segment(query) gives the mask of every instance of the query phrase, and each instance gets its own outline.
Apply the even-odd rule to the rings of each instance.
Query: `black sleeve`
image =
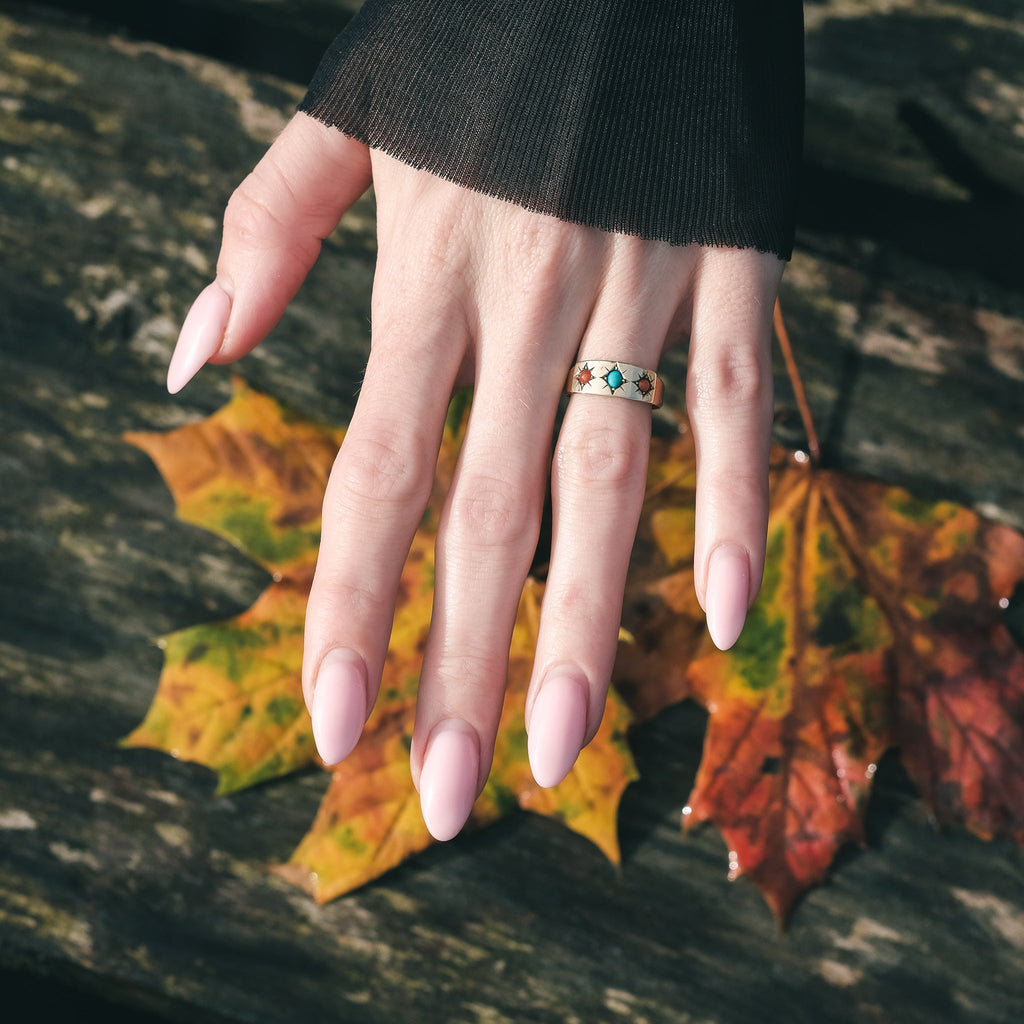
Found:
[[[377,149],[467,187],[561,219],[671,243],[752,247],[788,258],[792,250],[796,181],[802,137],[803,79],[802,4],[796,0],[369,0],[325,55],[299,109]]]

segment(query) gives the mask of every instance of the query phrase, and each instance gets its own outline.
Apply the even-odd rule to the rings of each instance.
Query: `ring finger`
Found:
[[[651,405],[622,398],[648,388],[636,367],[654,372],[675,323],[692,255],[686,250],[637,245],[636,240],[621,240],[625,254],[599,300],[577,357],[601,381],[596,394],[571,395],[558,439],[552,471],[554,526],[552,553],[527,708],[530,760],[535,779],[542,786],[555,786],[569,772],[583,746],[592,739],[600,724],[616,651],[625,580],[644,495],[651,427]]]

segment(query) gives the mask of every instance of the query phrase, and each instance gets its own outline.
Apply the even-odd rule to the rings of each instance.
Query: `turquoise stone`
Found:
[[[623,374],[618,368],[610,370],[605,379],[610,389],[613,391],[622,386],[623,382]]]

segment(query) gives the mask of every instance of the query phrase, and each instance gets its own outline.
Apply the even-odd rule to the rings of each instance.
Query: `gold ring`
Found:
[[[575,363],[569,374],[565,389],[567,394],[591,394],[625,398],[645,403],[654,408],[661,407],[663,400],[664,383],[654,371],[620,361],[600,360],[586,360]]]

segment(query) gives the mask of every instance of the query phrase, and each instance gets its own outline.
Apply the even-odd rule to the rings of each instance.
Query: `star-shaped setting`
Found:
[[[642,371],[636,379],[632,382],[639,396],[644,400],[652,400],[653,398],[655,383],[653,375],[647,371]]]
[[[586,363],[583,363],[575,374],[575,381],[580,389],[584,388],[593,381],[594,377],[593,367]]]
[[[602,378],[612,394],[613,394],[626,383],[625,376],[617,363],[604,374]]]

